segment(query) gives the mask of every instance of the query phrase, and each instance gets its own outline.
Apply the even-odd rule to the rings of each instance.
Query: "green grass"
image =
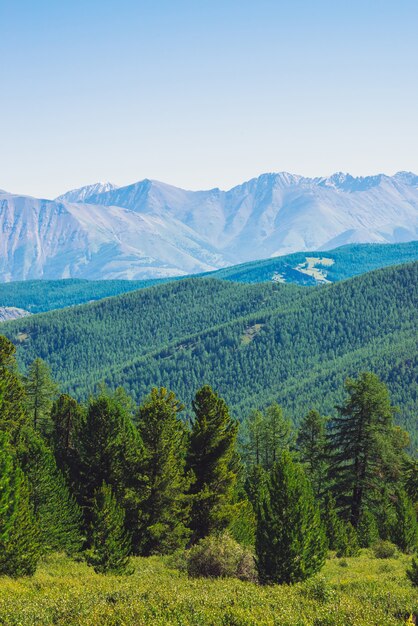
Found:
[[[367,550],[359,558],[346,559],[348,566],[342,567],[338,558],[329,559],[319,578],[291,587],[283,586],[263,587],[230,579],[217,580],[189,579],[186,574],[171,568],[168,561],[158,557],[133,559],[136,571],[132,576],[120,577],[97,575],[83,563],[77,563],[63,556],[51,556],[42,563],[33,578],[13,580],[0,577],[0,623],[9,626],[57,625],[66,626],[139,626],[143,625],[164,626],[271,626],[392,626],[404,624],[408,612],[418,613],[418,593],[406,579],[405,569],[410,559],[404,555],[397,559],[379,560],[371,557]]]

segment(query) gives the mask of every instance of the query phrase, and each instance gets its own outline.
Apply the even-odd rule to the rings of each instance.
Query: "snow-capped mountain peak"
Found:
[[[110,182],[98,182],[93,184],[81,187],[81,188],[71,190],[57,197],[55,200],[59,201],[76,202],[84,202],[88,201],[90,197],[99,194],[114,190],[118,188],[117,186]]]
[[[418,239],[418,176],[409,172],[399,172],[392,177],[381,174],[363,177],[338,172],[328,177],[312,178],[282,172],[264,174],[225,191],[218,188],[200,191],[185,190],[154,180],[147,179],[119,188],[109,183],[98,183],[64,194],[54,201],[0,193],[0,280],[22,280],[28,278],[82,277],[87,278],[138,278],[188,274],[222,267],[226,265],[300,251],[330,249],[344,244],[365,242],[388,243],[404,242]]]

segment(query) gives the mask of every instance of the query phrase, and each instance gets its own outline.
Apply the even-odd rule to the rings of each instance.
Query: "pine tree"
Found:
[[[24,472],[28,482],[30,503],[33,510],[34,519],[39,532],[39,540],[43,553],[55,550],[64,550],[71,554],[76,552],[81,548],[82,538],[80,533],[81,523],[81,512],[70,492],[64,477],[57,467],[53,454],[39,434],[35,432],[30,428],[26,427],[21,430],[17,450],[19,463]]]
[[[395,506],[396,518],[391,530],[391,540],[405,553],[413,551],[418,548],[418,529],[417,514],[414,505],[404,490],[400,488],[397,490],[395,502]]]
[[[190,491],[192,498],[191,520],[192,538],[193,543],[214,531],[225,529],[233,519],[234,513],[233,501],[234,497],[234,487],[237,477],[237,469],[236,443],[238,427],[237,423],[230,417],[227,405],[209,386],[205,386],[196,393],[193,405],[195,415],[190,438],[190,443],[187,461],[187,469],[193,473],[194,479]]]
[[[139,533],[141,540],[141,553],[145,555],[156,553],[168,553],[185,546],[190,533],[187,527],[190,508],[186,494],[191,482],[185,471],[185,459],[188,434],[179,414],[184,408],[177,399],[174,393],[162,388],[158,389],[154,388],[139,410],[137,424],[145,449],[144,471],[148,478],[148,496],[141,506],[141,527]]]
[[[288,450],[293,441],[294,437],[292,426],[290,421],[284,417],[282,409],[276,402],[265,409],[264,416],[265,424],[264,428],[263,465],[266,469],[270,469],[273,465],[280,457],[283,450]]]
[[[129,556],[131,549],[131,543],[125,529],[125,514],[123,508],[118,504],[110,486],[103,483],[95,495],[90,534],[90,547],[85,554],[87,563],[92,566],[97,573],[110,574],[127,574],[131,573],[129,566]]]
[[[407,569],[406,574],[409,579],[414,587],[418,587],[418,562],[414,557],[412,560],[411,567]]]
[[[109,485],[120,506],[124,507],[126,514],[125,521],[127,529],[133,536],[134,551],[138,551],[141,539],[139,535],[139,521],[141,504],[147,495],[147,487],[143,472],[144,450],[140,436],[124,406],[120,404],[115,396],[103,394],[92,399],[89,404],[85,422],[82,427],[79,439],[79,452],[80,456],[79,471],[77,480],[78,486],[76,497],[83,510],[85,527],[89,527],[91,523],[96,492],[104,482]]]
[[[261,465],[264,454],[263,454],[265,442],[265,418],[262,412],[258,410],[253,410],[248,416],[244,422],[243,427],[243,432],[242,455],[247,466]]]
[[[79,463],[79,456],[78,443],[81,429],[85,420],[84,410],[77,402],[74,398],[66,394],[61,394],[53,404],[51,412],[51,416],[52,428],[50,438],[57,465],[62,472],[67,478],[70,485],[74,485],[77,473],[77,466]]]
[[[18,494],[19,482],[11,449],[6,435],[0,432],[0,541],[6,540],[16,514],[16,509]]]
[[[319,571],[325,562],[327,550],[327,542],[318,507],[315,502],[311,486],[301,466],[293,461],[289,452],[284,451],[279,461],[275,463],[270,474],[266,496],[257,509],[256,554],[258,571],[262,583],[294,583],[305,579]]]
[[[34,429],[39,431],[46,436],[50,433],[52,425],[51,426],[50,414],[54,397],[56,395],[58,387],[52,380],[49,367],[42,359],[36,358],[29,367],[27,377],[25,382],[26,396],[26,408]]]
[[[408,495],[412,501],[418,503],[418,459],[414,459],[408,458],[404,466],[404,477],[405,489]]]
[[[22,472],[18,470],[18,483],[16,486],[16,512],[12,520],[12,524],[7,536],[0,540],[0,575],[5,575],[13,577],[29,576],[34,574],[41,554],[39,543],[39,535],[30,500],[27,481],[24,477]]]
[[[357,532],[359,547],[363,548],[367,548],[371,546],[379,540],[379,533],[377,523],[375,517],[372,512],[367,509],[363,509],[361,512]]]
[[[338,551],[342,545],[347,544],[346,529],[345,524],[339,517],[337,511],[335,500],[329,491],[324,495],[323,505],[321,509],[321,516],[325,530],[329,549],[332,550]]]
[[[4,431],[9,433],[12,443],[15,436],[22,424],[26,423],[27,419],[24,404],[25,391],[20,377],[18,373],[15,357],[15,346],[5,337],[0,335],[0,390],[2,398],[1,402],[0,423],[0,431]]]
[[[311,482],[313,487],[315,497],[319,498],[323,494],[326,487],[326,479],[328,470],[327,455],[326,418],[320,415],[317,410],[310,410],[302,421],[299,430],[296,442],[296,446],[299,453],[300,459]]]
[[[336,547],[336,555],[339,557],[354,557],[358,555],[360,546],[359,547],[358,536],[356,530],[349,520],[343,523],[343,531],[340,536],[339,542]]]
[[[345,386],[349,396],[344,405],[337,407],[340,416],[334,419],[331,443],[331,448],[335,450],[330,475],[333,481],[337,502],[345,515],[356,528],[358,525],[362,508],[373,510],[373,501],[377,496],[385,474],[386,461],[393,449],[393,420],[394,408],[391,404],[388,390],[375,374],[365,372],[357,380],[347,379]]]

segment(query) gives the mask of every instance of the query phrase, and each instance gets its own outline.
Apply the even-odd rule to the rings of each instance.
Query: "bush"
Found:
[[[303,595],[317,602],[321,603],[325,603],[335,599],[336,593],[334,588],[330,584],[327,579],[322,576],[317,576],[304,583],[302,590]]]
[[[243,547],[234,540],[227,531],[217,535],[211,535],[202,539],[193,547],[187,553],[187,571],[190,577],[234,577],[248,581],[257,582],[257,577],[255,563],[252,552],[248,549]]]
[[[411,568],[406,571],[407,576],[411,582],[414,587],[418,587],[418,562],[414,559],[412,559],[412,561]]]
[[[397,549],[395,545],[390,542],[385,540],[382,540],[374,544],[373,548],[373,553],[376,558],[384,559],[391,558],[395,558],[397,555]]]

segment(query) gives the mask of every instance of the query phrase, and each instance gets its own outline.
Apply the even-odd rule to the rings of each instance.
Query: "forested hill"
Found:
[[[418,241],[400,244],[356,244],[344,246],[330,251],[297,253],[244,264],[226,268],[200,276],[208,276],[219,279],[246,283],[269,282],[280,282],[310,286],[320,283],[335,282],[387,266],[418,260]],[[85,303],[172,281],[179,278],[160,279],[136,281],[130,280],[90,280],[74,279],[52,280],[35,280],[0,284],[0,307],[17,307],[31,313],[37,313]]]
[[[2,332],[17,344],[20,364],[26,365],[38,356],[46,360],[63,388],[83,398],[102,380],[114,387],[122,385],[137,399],[142,398],[153,385],[171,387],[188,405],[196,388],[206,382],[217,389],[232,407],[235,415],[242,418],[251,408],[278,401],[296,423],[309,408],[318,407],[323,412],[333,413],[335,402],[340,401],[343,379],[364,370],[373,370],[389,385],[394,401],[400,408],[398,419],[418,441],[417,415],[418,401],[416,369],[418,362],[416,335],[417,321],[418,262],[380,270],[335,284],[310,289],[280,284],[239,284],[207,278],[194,278],[153,287],[79,307],[47,313],[2,324]]]

